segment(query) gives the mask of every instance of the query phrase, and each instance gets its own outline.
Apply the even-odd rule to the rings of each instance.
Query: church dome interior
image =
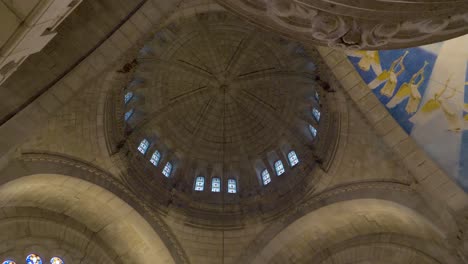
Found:
[[[302,45],[252,27],[236,17],[225,12],[211,12],[171,24],[154,34],[138,53],[134,69],[128,73],[129,82],[125,85],[123,98],[119,98],[116,111],[124,112],[124,123],[130,168],[127,180],[139,190],[144,186],[153,200],[181,208],[187,207],[213,213],[244,213],[277,209],[278,199],[292,199],[301,192],[312,192],[320,174],[313,174],[319,158],[328,153],[333,127],[329,123],[324,91],[316,82],[317,70],[312,58],[306,53]],[[122,122],[122,115],[116,114],[118,123]]]
[[[103,0],[0,0],[0,264],[135,264],[140,263],[209,264],[266,263],[317,264],[468,264],[468,18],[468,6],[465,1],[279,0],[150,0],[123,1]]]

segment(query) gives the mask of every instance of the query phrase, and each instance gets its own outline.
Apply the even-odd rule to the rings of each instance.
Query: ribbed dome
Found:
[[[172,193],[166,197],[159,192],[157,199],[172,204],[214,210],[220,205],[232,205],[235,211],[239,210],[238,204],[258,204],[257,195],[283,196],[301,184],[311,173],[315,163],[314,145],[321,137],[311,132],[310,125],[320,133],[319,120],[313,116],[312,110],[325,111],[319,102],[320,92],[315,83],[315,66],[301,45],[261,31],[226,13],[208,13],[172,24],[155,34],[154,38],[147,42],[138,55],[136,69],[124,93],[131,93],[133,98],[126,106],[126,111],[132,111],[132,117],[126,121],[131,132],[129,146],[136,159],[129,161],[133,169],[130,177],[134,182],[137,178],[150,192],[156,189],[169,189]],[[212,178],[220,178],[220,193],[212,192]],[[137,150],[138,144],[145,138],[148,142],[148,150],[143,153]],[[229,178],[237,183],[235,193],[226,193]],[[203,177],[204,183],[202,192],[194,187],[196,177]],[[168,161],[173,169],[169,177],[160,174]],[[299,157],[299,164],[291,164],[291,150]],[[272,183],[265,183],[262,173],[267,170]],[[157,165],[148,161],[156,151],[158,158]],[[278,162],[283,165],[285,173],[278,173]]]

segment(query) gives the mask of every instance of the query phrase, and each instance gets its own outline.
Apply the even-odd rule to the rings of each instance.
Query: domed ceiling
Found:
[[[226,13],[205,13],[173,23],[156,33],[140,51],[136,61],[136,69],[131,75],[124,92],[130,98],[125,105],[127,129],[130,135],[127,144],[132,154],[128,181],[137,189],[146,189],[148,198],[166,205],[216,212],[222,207],[224,216],[229,211],[237,213],[255,208],[275,207],[274,200],[282,198],[292,200],[292,196],[298,193],[311,191],[319,176],[313,174],[319,150],[317,146],[327,133],[327,111],[322,93],[315,81],[315,65],[302,46],[264,32]],[[138,150],[139,143],[146,139],[149,145],[143,152]],[[298,164],[291,164],[291,150],[300,159]],[[203,177],[203,188],[196,188],[196,177]],[[162,172],[168,162],[172,165],[169,175]],[[234,180],[236,185],[233,191],[228,188],[228,180]],[[220,179],[219,190],[215,188],[214,178]],[[281,161],[284,172],[278,173],[278,162]],[[265,182],[265,169],[271,182]],[[157,162],[149,161],[157,153]]]

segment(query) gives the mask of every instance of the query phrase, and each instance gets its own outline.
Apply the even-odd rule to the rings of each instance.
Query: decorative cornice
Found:
[[[227,8],[262,26],[278,31],[289,37],[312,44],[325,45],[332,47],[351,49],[389,49],[420,45],[440,41],[462,35],[468,32],[468,3],[436,4],[428,0],[419,4],[419,9],[415,8],[416,4],[390,0],[377,2],[372,0],[354,1],[360,3],[350,4],[342,0],[333,3],[323,0],[219,0],[217,1]]]

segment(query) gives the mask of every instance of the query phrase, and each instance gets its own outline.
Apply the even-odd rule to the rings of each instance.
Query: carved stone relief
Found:
[[[362,1],[352,0],[339,0],[333,1],[317,0],[218,0],[222,5],[231,10],[262,26],[278,31],[286,36],[313,44],[324,45],[332,47],[351,49],[389,49],[414,46],[440,41],[468,33],[468,2],[462,1],[444,1],[424,0],[409,2],[390,0],[377,1],[369,0]]]

